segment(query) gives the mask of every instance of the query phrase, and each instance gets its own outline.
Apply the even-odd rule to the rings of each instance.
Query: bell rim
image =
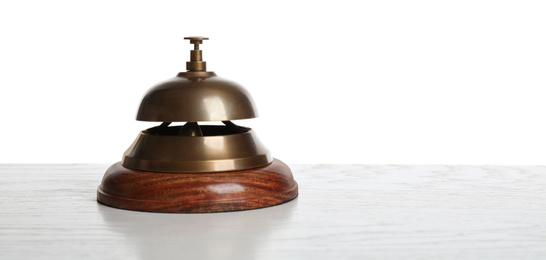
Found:
[[[261,142],[253,130],[249,128],[247,132],[224,135],[202,136],[177,136],[153,135],[146,130],[141,131],[133,143],[126,151],[123,156],[122,165],[127,168],[136,170],[162,172],[181,173],[214,172],[244,170],[263,166],[271,163],[273,159],[269,151]]]

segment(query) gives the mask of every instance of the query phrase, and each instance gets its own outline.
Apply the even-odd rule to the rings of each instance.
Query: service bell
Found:
[[[298,187],[288,166],[279,160],[272,157],[251,128],[236,125],[232,120],[253,118],[257,117],[256,107],[249,93],[241,86],[234,82],[218,77],[214,72],[206,71],[206,62],[202,60],[202,52],[199,47],[207,37],[186,37],[195,48],[191,52],[191,59],[186,65],[187,71],[154,86],[146,93],[140,105],[136,120],[162,122],[157,126],[141,131],[134,142],[123,155],[122,161],[112,165],[106,172],[97,193],[98,201],[106,205],[118,208],[133,210],[159,212],[212,212],[233,211],[260,208],[280,204],[294,199],[298,193]],[[221,122],[220,126],[202,123],[212,121]],[[185,122],[181,125],[171,125],[175,122]]]

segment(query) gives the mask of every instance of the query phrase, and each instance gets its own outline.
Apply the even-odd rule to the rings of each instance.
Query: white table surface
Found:
[[[1,165],[0,173],[0,259],[334,259],[546,259],[546,166],[421,166],[355,165],[290,165],[300,188],[300,196],[292,202],[271,208],[229,213],[199,214],[166,214],[137,212],[115,209],[96,203],[96,189],[108,165]]]

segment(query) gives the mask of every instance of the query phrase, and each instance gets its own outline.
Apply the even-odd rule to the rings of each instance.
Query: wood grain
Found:
[[[224,172],[202,173],[168,173],[150,172],[134,170],[123,167],[119,162],[111,166],[106,172],[102,182],[98,189],[97,194],[98,201],[106,205],[118,208],[141,211],[179,213],[205,213],[246,210],[274,206],[294,199],[298,193],[298,187],[288,166],[278,159],[274,159],[272,163],[263,167],[246,170]]]
[[[546,259],[546,166],[456,166],[432,165],[289,165],[299,185],[300,194],[295,200],[278,206],[252,210],[212,214],[164,214],[122,210],[102,205],[96,202],[96,189],[109,165],[0,165],[0,259],[203,259],[271,260],[284,259],[524,259]]]

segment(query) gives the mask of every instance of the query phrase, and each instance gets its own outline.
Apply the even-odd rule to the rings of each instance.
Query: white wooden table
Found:
[[[228,213],[200,214],[166,214],[137,212],[115,209],[97,203],[95,193],[107,165],[2,165],[0,171],[0,259],[546,259],[546,166],[503,167],[499,166],[398,166],[334,165],[290,165],[300,186],[300,196],[290,203],[265,209]]]

